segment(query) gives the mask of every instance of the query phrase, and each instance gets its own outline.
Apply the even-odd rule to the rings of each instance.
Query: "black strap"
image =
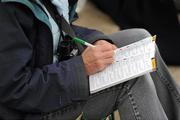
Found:
[[[65,18],[60,15],[59,14],[56,8],[51,2],[50,0],[43,0],[43,3],[46,7],[48,11],[51,15],[52,17],[56,22],[59,28],[60,30],[61,28],[61,32],[63,29],[63,31],[72,37],[75,37],[76,36],[74,31],[70,25],[65,19],[63,19]]]
[[[54,19],[58,26],[60,30],[61,34],[61,35],[63,38],[63,40],[67,40],[66,39],[63,32],[65,32],[68,36],[72,37],[70,38],[76,37],[75,33],[71,26],[70,25],[64,18],[65,17],[62,17],[59,13],[56,8],[57,7],[53,5],[50,0],[43,0],[43,3],[53,19]],[[83,46],[74,42],[72,43],[76,46],[73,46],[78,49],[78,54],[81,54],[84,48],[83,47]],[[63,55],[64,53],[63,51],[63,53],[61,51],[60,49],[59,52],[56,53],[59,53],[59,57],[60,56],[61,56],[62,53]],[[59,46],[62,46],[61,42],[59,41],[58,48],[62,48],[60,47]],[[60,54],[60,51],[61,53],[61,54]]]

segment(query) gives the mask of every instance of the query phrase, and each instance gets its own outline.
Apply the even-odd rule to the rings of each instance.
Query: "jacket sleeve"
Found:
[[[0,6],[0,59],[0,104],[6,105],[10,108],[25,112],[39,113],[42,112],[49,112],[57,110],[65,106],[70,104],[74,101],[85,100],[89,97],[89,86],[83,63],[81,56],[78,56],[66,61],[59,63],[54,64],[46,65],[41,68],[34,68],[29,66],[29,62],[32,60],[33,47],[26,34],[24,33],[23,28],[19,23],[17,19],[17,15],[13,8],[7,9],[4,7]]]
[[[106,35],[105,35],[101,32],[96,30],[83,27],[74,25],[72,25],[73,29],[74,29],[75,33],[77,36],[78,37],[85,40],[86,41],[90,43],[93,43],[99,40],[105,40],[113,44],[112,40]]]

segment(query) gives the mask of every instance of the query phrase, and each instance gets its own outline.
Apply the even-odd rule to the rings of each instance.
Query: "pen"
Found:
[[[75,37],[73,37],[75,38],[71,39],[77,43],[81,43],[79,44],[85,45],[89,47],[95,47],[95,46],[79,38]]]

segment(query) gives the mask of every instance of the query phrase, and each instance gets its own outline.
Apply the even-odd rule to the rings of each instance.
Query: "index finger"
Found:
[[[116,48],[113,44],[109,43],[110,44],[98,45],[100,48],[102,52],[115,50]]]

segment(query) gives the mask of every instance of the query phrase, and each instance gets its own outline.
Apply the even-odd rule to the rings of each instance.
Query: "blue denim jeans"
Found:
[[[49,120],[75,120],[82,112],[85,119],[90,120],[99,120],[107,116],[113,112],[113,111],[118,109],[122,120],[180,120],[180,91],[179,86],[175,82],[169,73],[167,67],[161,57],[157,48],[156,50],[157,66],[157,70],[153,72],[131,80],[99,92],[91,95],[87,101],[80,101],[58,111],[44,116],[44,119]],[[114,41],[115,44],[119,47],[135,42],[151,35],[146,30],[140,29],[131,29],[127,30],[121,31],[110,36]]]

